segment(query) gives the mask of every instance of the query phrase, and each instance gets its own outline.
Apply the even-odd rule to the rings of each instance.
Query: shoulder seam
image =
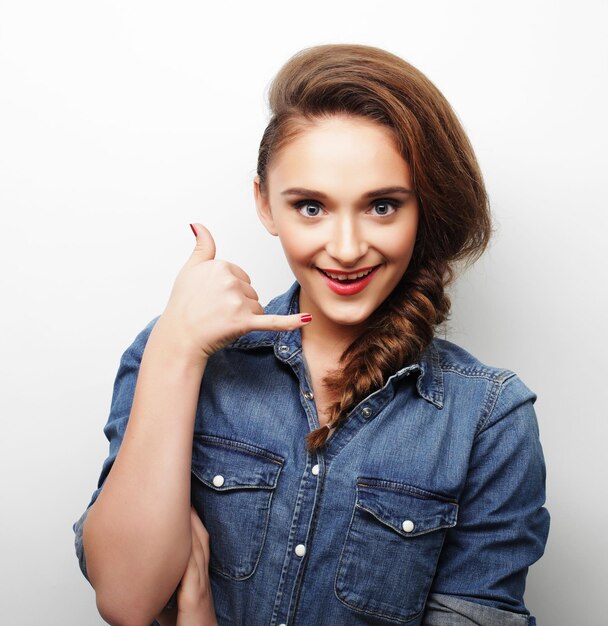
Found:
[[[488,423],[491,415],[495,407],[499,397],[504,387],[506,382],[510,380],[516,376],[516,374],[509,370],[505,370],[506,376],[499,379],[491,379],[491,384],[483,406],[475,433],[475,437],[483,431]]]
[[[491,381],[501,382],[511,377],[515,373],[507,368],[495,368],[487,367],[483,368],[479,367],[466,367],[464,368],[454,364],[440,363],[441,368],[445,371],[447,371],[471,378],[484,378]]]

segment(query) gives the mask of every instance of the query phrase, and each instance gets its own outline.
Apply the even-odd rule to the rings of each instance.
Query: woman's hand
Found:
[[[254,330],[272,330],[289,331],[304,326],[310,319],[303,322],[301,314],[287,316],[275,315],[265,315],[249,277],[240,267],[226,261],[215,259],[215,243],[209,231],[199,223],[191,225],[197,236],[196,247],[176,278],[168,303],[159,321],[160,328],[166,328],[187,351],[206,358],[241,335]]]
[[[192,506],[190,511],[191,529],[191,552],[186,569],[177,590],[177,608],[165,609],[156,619],[161,626],[217,626],[212,595],[208,573],[209,555],[209,537],[207,531]]]
[[[209,537],[206,529],[195,511],[191,506],[191,518],[192,548],[187,567],[178,588],[177,597],[178,610],[176,626],[217,626],[208,571],[209,563]]]

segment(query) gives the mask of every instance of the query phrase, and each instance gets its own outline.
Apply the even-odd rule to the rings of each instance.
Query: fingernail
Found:
[[[303,323],[307,323],[311,321],[312,319],[312,315],[310,314],[302,314],[301,317],[301,322]]]
[[[197,237],[197,233],[195,229],[195,228],[191,222],[190,224],[189,224],[195,236],[196,237]]]

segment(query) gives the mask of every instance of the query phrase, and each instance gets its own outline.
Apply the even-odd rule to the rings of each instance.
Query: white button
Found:
[[[364,409],[363,407],[362,413],[363,417],[368,418],[372,415],[372,411],[369,407],[365,407]]]
[[[221,487],[224,483],[224,477],[221,475],[215,475],[212,481],[214,486],[219,487]]]
[[[311,470],[312,474],[316,476],[319,474],[320,468],[318,464],[315,464],[312,468]]]
[[[298,544],[295,548],[295,554],[300,557],[304,556],[306,552],[306,546],[302,544]]]
[[[314,396],[314,395],[312,392],[308,391],[304,393],[304,397],[308,400],[313,400]]]
[[[286,624],[282,623],[283,624],[279,624],[279,626],[286,626]]]
[[[404,520],[402,524],[402,529],[406,532],[412,532],[414,529],[414,523],[410,520]]]
[[[289,351],[289,347],[285,345],[281,345],[279,348],[279,351],[283,353],[287,352]]]

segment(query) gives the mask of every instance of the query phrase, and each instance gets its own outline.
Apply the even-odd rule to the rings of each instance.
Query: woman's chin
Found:
[[[368,320],[373,311],[367,307],[355,306],[340,306],[336,307],[329,307],[320,311],[328,322],[337,326],[343,326],[354,327],[365,324]]]

